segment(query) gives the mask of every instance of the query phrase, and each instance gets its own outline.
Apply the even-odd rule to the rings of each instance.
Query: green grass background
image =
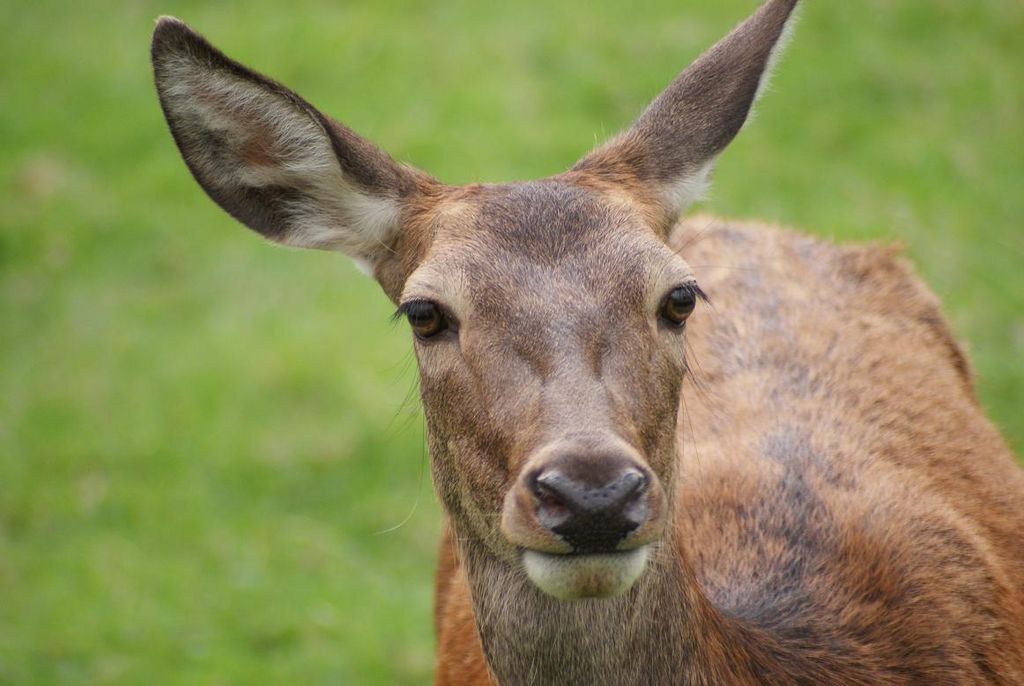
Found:
[[[754,0],[662,0],[636,5],[617,0],[404,2],[13,1],[0,4],[0,548],[0,684],[423,684],[432,671],[431,578],[440,516],[428,483],[417,404],[409,338],[377,288],[340,256],[275,249],[242,230],[203,196],[186,171],[164,126],[150,80],[147,46],[153,19],[162,12],[181,16],[235,57],[283,81],[392,152],[450,182],[511,180],[553,174],[628,121],[680,68],[755,6]],[[707,211],[783,222],[838,239],[899,241],[946,303],[955,328],[973,353],[982,401],[1016,447],[1024,446],[1024,187],[1024,3],[1005,0],[808,1],[794,42],[756,119],[722,159]]]

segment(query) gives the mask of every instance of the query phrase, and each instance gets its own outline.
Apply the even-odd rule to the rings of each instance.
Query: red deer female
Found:
[[[413,328],[435,487],[449,517],[437,581],[438,680],[439,684],[1023,684],[1024,675],[1024,477],[975,398],[968,365],[931,294],[889,250],[843,248],[771,227],[677,217],[704,185],[714,159],[742,128],[792,16],[796,0],[771,0],[674,80],[628,130],[557,176],[533,182],[452,187],[400,164],[287,89],[225,57],[178,20],[160,20],[151,50],[160,100],[184,161],[210,197],[245,225],[282,244],[344,251],[370,271]],[[733,265],[726,271],[689,265]]]

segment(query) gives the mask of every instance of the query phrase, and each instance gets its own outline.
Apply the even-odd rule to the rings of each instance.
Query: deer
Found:
[[[435,583],[438,685],[517,684],[1023,684],[1024,676],[1024,472],[977,400],[970,364],[934,296],[895,249],[877,245],[842,246],[780,226],[683,213],[706,186],[715,159],[744,126],[792,26],[797,0],[768,0],[672,81],[626,130],[587,154],[568,170],[537,181],[453,186],[399,162],[289,89],[227,57],[177,18],[160,17],[151,44],[158,97],[174,140],[193,178],[222,209],[264,237],[287,246],[341,251],[374,278],[411,328],[434,487],[446,517]]]

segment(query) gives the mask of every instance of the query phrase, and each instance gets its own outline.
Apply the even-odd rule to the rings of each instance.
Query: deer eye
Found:
[[[409,322],[416,336],[422,339],[431,338],[449,329],[450,325],[449,320],[442,309],[434,302],[423,300],[409,302],[402,306],[402,310]]]
[[[697,299],[700,293],[698,288],[694,285],[688,285],[675,288],[667,294],[660,307],[659,316],[669,325],[677,328],[682,326],[695,309]]]

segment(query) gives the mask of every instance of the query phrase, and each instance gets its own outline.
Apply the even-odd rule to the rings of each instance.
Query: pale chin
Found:
[[[586,598],[608,598],[620,595],[632,587],[644,570],[649,554],[649,546],[645,545],[633,550],[601,554],[571,555],[549,554],[531,550],[524,551],[522,559],[528,578],[545,593],[562,600],[574,600]]]

